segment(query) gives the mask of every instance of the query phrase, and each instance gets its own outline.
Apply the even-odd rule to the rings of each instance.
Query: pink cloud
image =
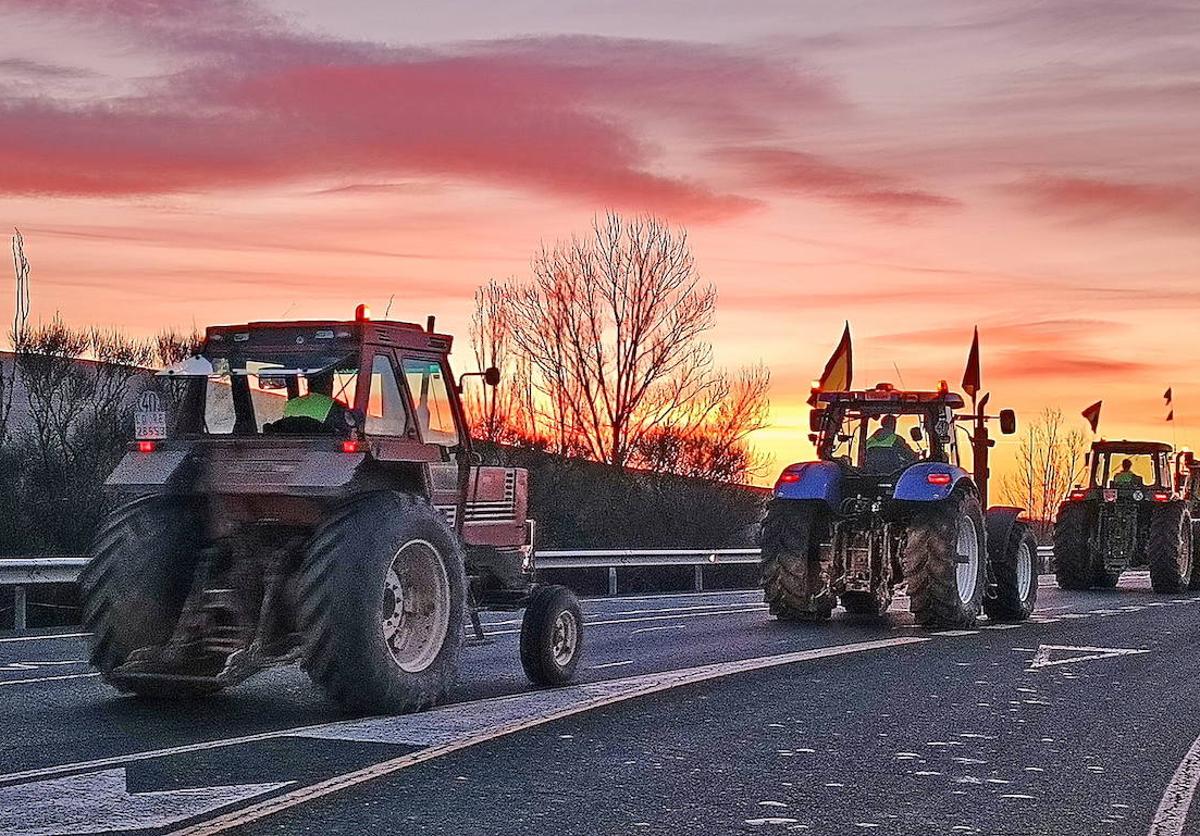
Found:
[[[886,215],[902,214],[916,211],[952,209],[961,205],[959,201],[951,197],[917,188],[898,176],[885,172],[846,166],[814,154],[779,147],[733,147],[714,152],[713,157],[739,172],[746,181],[756,187],[820,198]]]
[[[645,124],[678,121],[707,133],[724,126],[729,138],[769,135],[780,113],[843,107],[829,82],[784,69],[747,52],[713,45],[570,36],[473,43],[435,49],[400,49],[317,37],[291,31],[278,19],[245,0],[192,0],[167,4],[111,0],[98,20],[159,46],[167,42],[184,66],[179,73],[148,83],[143,94],[87,105],[44,98],[0,100],[0,193],[99,196],[162,194],[307,181],[362,185],[402,177],[469,181],[548,193],[597,204],[662,212],[683,219],[720,218],[752,209],[758,201],[716,189],[697,177],[665,176],[653,170],[659,150]],[[93,3],[8,0],[6,7],[96,21]]]
[[[1060,214],[1076,222],[1087,223],[1132,220],[1147,220],[1185,225],[1193,229],[1200,220],[1200,186],[1126,182],[1086,177],[1057,176],[1027,179],[1010,187],[1012,191],[1022,196],[1037,210]]]

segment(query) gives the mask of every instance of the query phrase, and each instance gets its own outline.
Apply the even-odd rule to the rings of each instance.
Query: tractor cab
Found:
[[[1178,482],[1173,449],[1169,444],[1158,442],[1121,440],[1094,442],[1087,458],[1089,477],[1086,487],[1075,488],[1069,497],[1072,502],[1098,498],[1110,502],[1121,500],[1167,502],[1175,498]]]
[[[891,474],[919,461],[959,464],[959,455],[953,428],[955,410],[964,407],[961,395],[944,391],[902,391],[885,382],[869,390],[818,393],[817,401],[825,407],[813,411],[811,417],[819,459],[840,462],[848,467],[869,473]]]

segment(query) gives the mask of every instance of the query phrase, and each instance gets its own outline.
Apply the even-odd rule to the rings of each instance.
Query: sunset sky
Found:
[[[1174,386],[1179,443],[1200,444],[1200,86],[1200,6],[1193,0],[912,0],[908,2],[657,2],[308,0],[0,0],[0,225],[21,227],[32,264],[34,315],[119,326],[133,333],[249,319],[348,316],[360,300],[413,320],[435,312],[443,329],[465,335],[473,290],[489,278],[524,274],[538,244],[582,230],[604,209],[653,212],[688,229],[701,272],[720,291],[715,355],[729,368],[763,360],[773,372],[772,427],[757,438],[780,465],[807,454],[806,393],[849,318],[855,336],[857,384],[898,378],[913,389],[960,379],[973,325],[981,326],[985,389],[1026,415],[1058,405],[1084,428],[1079,409],[1104,398],[1103,434],[1172,438],[1160,395]]]

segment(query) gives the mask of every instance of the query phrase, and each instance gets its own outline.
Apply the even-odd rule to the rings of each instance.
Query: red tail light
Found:
[[[793,471],[784,471],[778,479],[777,484],[782,484],[795,483],[800,480],[800,476],[799,472]]]
[[[356,307],[355,314],[355,321],[360,322],[366,322],[371,320],[371,312],[369,306],[365,304],[360,304]]]
[[[344,440],[341,445],[341,449],[343,453],[351,454],[365,452],[366,446],[362,441],[356,440]]]
[[[1088,491],[1080,489],[1071,491],[1069,495],[1069,501],[1075,502],[1085,500]]]
[[[137,450],[141,453],[153,453],[156,449],[156,442],[151,440],[141,440],[137,442]]]
[[[1160,491],[1152,494],[1153,501],[1165,503],[1171,501],[1171,493]]]
[[[927,476],[927,482],[932,485],[936,485],[941,486],[948,485],[952,482],[952,478],[951,474],[945,473],[929,473]]]

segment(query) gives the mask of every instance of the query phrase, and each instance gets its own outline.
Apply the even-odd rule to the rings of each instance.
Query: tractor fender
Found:
[[[152,453],[127,452],[105,482],[105,487],[116,491],[152,492],[172,486],[181,480],[189,454],[187,450],[171,450]]]
[[[837,463],[825,461],[791,464],[784,472],[777,483],[774,492],[774,497],[778,499],[795,500],[817,500],[826,503],[831,509],[839,508],[842,497],[842,471]]]
[[[920,462],[909,467],[900,476],[893,491],[893,498],[900,501],[919,502],[937,502],[947,499],[962,483],[973,486],[969,474],[962,468],[942,462]]]
[[[985,526],[988,557],[991,562],[1000,562],[1008,559],[1005,549],[1010,542],[1016,528],[1025,528],[1028,524],[1020,517],[1024,513],[1024,509],[1008,506],[995,506],[988,509],[985,516]]]

